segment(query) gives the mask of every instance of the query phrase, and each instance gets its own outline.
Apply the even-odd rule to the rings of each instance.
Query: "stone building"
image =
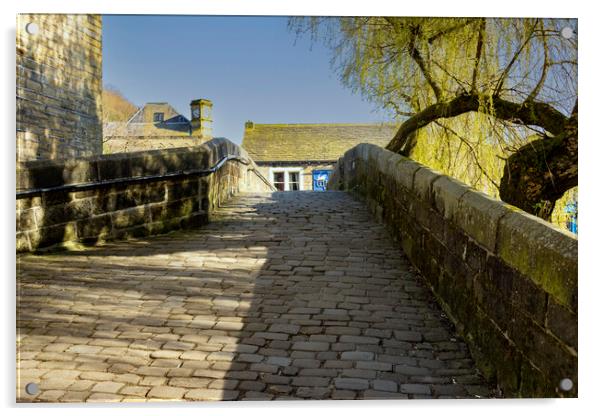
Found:
[[[259,167],[261,173],[280,191],[303,190],[326,190],[326,184],[337,161],[346,151],[360,143],[370,143],[385,147],[395,134],[398,126],[393,123],[343,124],[257,124],[250,121],[246,123],[242,145]]]
[[[102,20],[101,15],[29,14],[18,14],[16,29],[16,121],[17,161],[40,159],[59,159],[93,155],[102,153]]]
[[[212,101],[205,99],[192,100],[190,105],[191,113],[191,120],[178,113],[170,104],[165,102],[147,103],[142,107],[126,122],[108,122],[104,124],[103,132],[104,132],[103,145],[104,153],[111,153],[144,150],[191,146],[198,145],[212,139]]]

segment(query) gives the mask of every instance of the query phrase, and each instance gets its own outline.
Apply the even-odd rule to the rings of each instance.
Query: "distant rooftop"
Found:
[[[256,162],[297,161],[334,161],[343,155],[345,151],[361,143],[372,143],[383,147],[387,145],[395,134],[398,128],[398,124],[392,123],[330,123],[308,124],[259,124],[246,122],[242,146]]]

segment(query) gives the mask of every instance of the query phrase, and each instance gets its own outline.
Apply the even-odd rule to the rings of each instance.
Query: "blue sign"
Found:
[[[578,213],[577,202],[573,201],[568,203],[564,210],[568,215],[567,221],[566,222],[566,226],[568,230],[576,234],[578,233],[577,217]]]
[[[313,184],[313,191],[326,191],[327,184],[332,170],[315,170],[312,172]]]

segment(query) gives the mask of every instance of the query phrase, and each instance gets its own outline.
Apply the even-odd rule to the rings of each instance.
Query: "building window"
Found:
[[[270,168],[272,183],[278,191],[298,191],[303,189],[302,182],[302,168],[275,168],[271,169]]]
[[[156,122],[163,122],[164,120],[164,113],[162,112],[157,112],[153,114],[153,121]]]
[[[288,176],[289,190],[296,191],[300,189],[299,184],[299,172],[288,172]]]
[[[282,171],[278,172],[273,172],[273,184],[275,188],[279,191],[284,191],[285,189],[285,173]]]

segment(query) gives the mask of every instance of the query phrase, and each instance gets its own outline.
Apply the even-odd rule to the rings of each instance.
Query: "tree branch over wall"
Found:
[[[438,119],[455,117],[470,112],[477,111],[489,114],[492,109],[496,118],[534,126],[540,127],[553,134],[558,134],[562,132],[567,118],[561,113],[549,104],[535,101],[527,102],[520,104],[509,101],[499,97],[481,97],[476,94],[462,94],[449,101],[434,104],[406,120],[400,127],[392,141],[386,147],[387,149],[408,156],[413,148],[408,140],[409,134]],[[492,108],[482,105],[482,103],[490,103]]]

